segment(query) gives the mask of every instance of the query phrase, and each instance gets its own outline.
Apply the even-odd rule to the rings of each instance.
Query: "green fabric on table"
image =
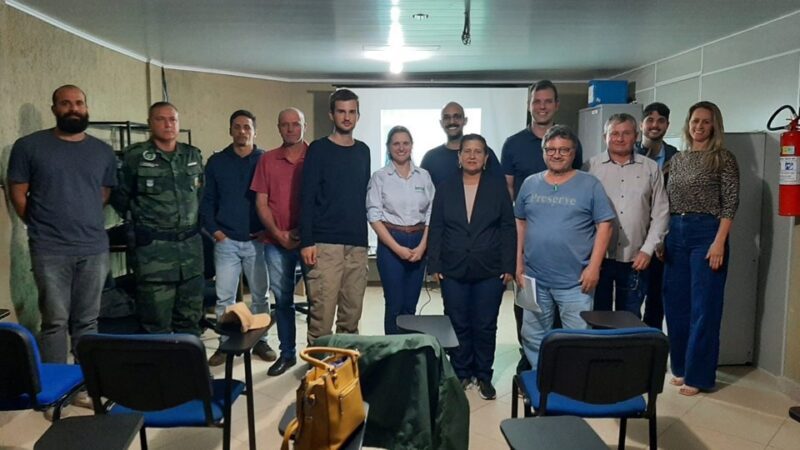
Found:
[[[438,341],[430,335],[412,334],[385,336],[365,336],[341,334],[320,337],[314,345],[358,349],[361,354],[359,360],[360,380],[363,398],[370,406],[364,445],[392,449],[467,449],[469,440],[469,403],[451,365]]]

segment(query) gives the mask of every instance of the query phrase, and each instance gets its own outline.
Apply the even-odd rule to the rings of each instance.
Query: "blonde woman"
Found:
[[[665,247],[665,264],[663,299],[669,333],[672,371],[672,384],[680,387],[680,394],[691,396],[714,387],[719,351],[719,333],[722,314],[723,297],[729,259],[728,237],[738,205],[739,171],[735,157],[724,146],[724,130],[722,116],[718,107],[711,102],[701,101],[690,107],[683,129],[684,150],[673,157],[670,163],[667,191],[670,204],[670,224]]]

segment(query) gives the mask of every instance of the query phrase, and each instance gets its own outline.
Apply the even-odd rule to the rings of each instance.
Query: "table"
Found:
[[[143,415],[137,413],[112,415],[103,414],[89,416],[71,417],[55,421],[34,445],[34,450],[82,450],[89,449],[124,450],[128,448],[142,427],[143,423]]]
[[[251,350],[267,332],[269,327],[251,330],[243,334],[236,323],[236,327],[217,326],[216,332],[227,337],[220,345],[218,350],[226,355],[225,376],[226,385],[225,402],[225,420],[229,421],[231,417],[231,401],[230,403],[233,364],[235,356],[243,355],[245,366],[245,382],[246,388],[244,394],[246,395],[249,439],[249,449],[256,450],[255,433],[254,408],[251,357]],[[230,442],[230,427],[224,427],[223,442]]]
[[[0,319],[2,319],[10,315],[10,310],[6,309],[1,309],[0,307]]]
[[[451,321],[447,315],[399,315],[396,320],[396,324],[401,330],[421,333],[430,335],[436,337],[444,349],[455,348],[459,346],[459,342],[452,325]]]
[[[546,417],[537,417],[506,419],[502,421],[500,425],[501,431],[511,449],[549,449],[572,450],[608,450],[608,446],[604,442],[584,420],[578,417],[570,416],[548,416]]]
[[[367,418],[369,411],[369,405],[367,402],[363,402],[365,411],[365,421],[359,426],[342,446],[341,450],[358,450],[362,448],[366,427]],[[278,430],[281,436],[283,436],[288,425],[296,416],[296,403],[292,403],[287,407],[278,424]]]
[[[595,329],[615,329],[649,327],[632,313],[628,311],[583,311],[579,314],[587,323],[591,327]]]

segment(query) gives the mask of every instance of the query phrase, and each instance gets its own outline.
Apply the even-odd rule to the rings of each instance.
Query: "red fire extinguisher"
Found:
[[[800,118],[794,108],[789,105],[784,105],[775,112],[768,121],[767,128],[772,131],[788,130],[781,134],[780,141],[781,152],[780,157],[779,200],[779,216],[800,216],[800,129],[798,125]],[[776,116],[787,108],[792,114],[789,125],[785,127],[773,127],[772,123]]]

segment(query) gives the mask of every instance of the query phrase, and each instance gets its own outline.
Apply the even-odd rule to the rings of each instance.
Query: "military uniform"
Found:
[[[132,264],[137,283],[136,302],[140,323],[147,332],[154,333],[182,332],[200,335],[199,323],[202,312],[202,294],[204,286],[202,241],[198,231],[198,210],[203,182],[203,169],[201,152],[197,148],[178,142],[175,152],[163,152],[151,141],[131,145],[125,152],[119,175],[119,186],[112,194],[111,203],[123,217],[130,210],[136,237]]]

